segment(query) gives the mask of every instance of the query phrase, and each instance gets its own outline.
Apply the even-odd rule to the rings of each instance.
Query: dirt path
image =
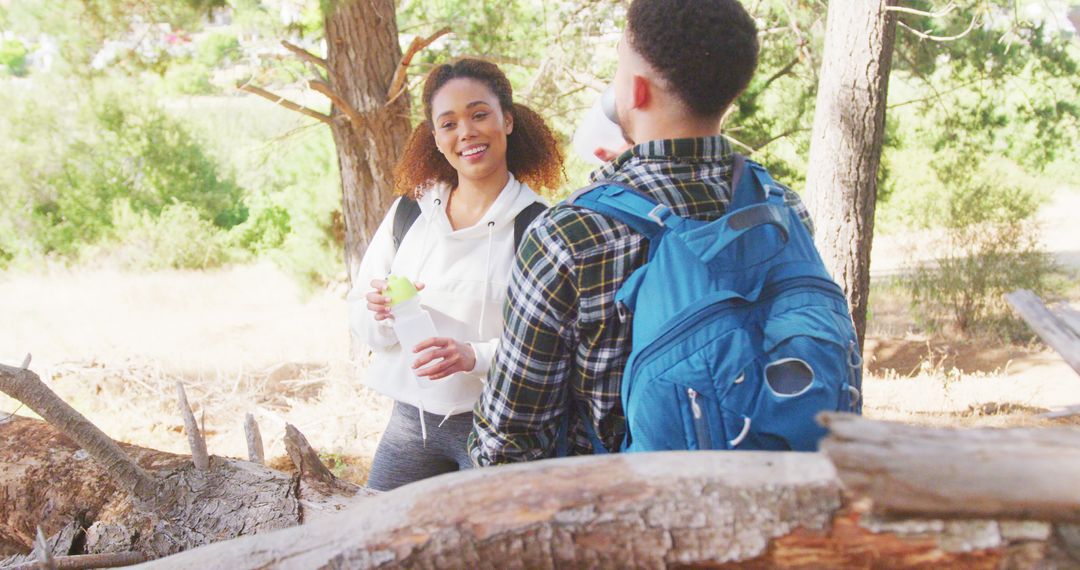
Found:
[[[1049,202],[1040,209],[1037,219],[1041,236],[1042,247],[1053,254],[1059,263],[1075,272],[1080,272],[1080,224],[1076,219],[1076,213],[1080,211],[1080,188],[1063,187],[1056,191]],[[898,274],[915,262],[923,262],[933,258],[933,251],[927,244],[932,244],[939,232],[931,231],[911,231],[903,234],[875,236],[872,252],[871,270],[873,278],[880,278]]]

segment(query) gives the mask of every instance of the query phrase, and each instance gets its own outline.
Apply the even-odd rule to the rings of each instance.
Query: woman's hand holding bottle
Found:
[[[414,363],[412,367],[415,375],[433,380],[438,380],[459,372],[467,372],[473,370],[476,364],[476,355],[471,345],[451,338],[437,337],[427,339],[415,346],[413,353],[423,353]]]
[[[366,294],[367,308],[375,314],[374,319],[380,321],[388,319],[392,317],[390,309],[391,305],[391,298],[385,293],[388,286],[388,281],[381,279],[373,279],[369,285],[374,289]],[[413,284],[418,292],[424,288],[424,284],[418,282]]]

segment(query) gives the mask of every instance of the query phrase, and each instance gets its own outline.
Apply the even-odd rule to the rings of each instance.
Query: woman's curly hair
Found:
[[[400,194],[417,193],[433,183],[443,182],[456,187],[458,180],[457,173],[436,146],[433,131],[431,102],[435,94],[451,79],[466,78],[481,82],[495,94],[504,113],[509,112],[514,120],[513,129],[507,140],[507,163],[509,171],[519,180],[534,189],[557,189],[564,177],[562,152],[551,130],[539,115],[524,105],[513,103],[511,84],[505,75],[495,64],[478,59],[464,58],[434,68],[426,78],[422,95],[425,119],[413,131],[395,168],[395,190]]]

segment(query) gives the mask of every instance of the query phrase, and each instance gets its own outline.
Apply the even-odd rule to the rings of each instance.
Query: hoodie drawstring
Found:
[[[422,439],[426,448],[427,433],[425,418],[425,412],[422,400],[421,398],[418,402],[419,416],[421,428]]]
[[[450,411],[446,414],[442,421],[439,423],[437,427],[441,428],[446,421],[456,412],[456,407],[452,407]]]

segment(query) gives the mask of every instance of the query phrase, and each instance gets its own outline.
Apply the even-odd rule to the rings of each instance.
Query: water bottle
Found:
[[[412,350],[423,341],[438,336],[437,331],[429,313],[420,304],[420,298],[414,284],[406,278],[392,275],[388,279],[388,285],[384,293],[390,298],[390,311],[393,317],[393,328],[405,357],[410,364],[420,355]],[[417,376],[414,370],[413,377],[419,387],[425,389],[432,387],[433,382],[423,377]],[[436,359],[426,366],[439,362],[442,359]]]
[[[594,151],[599,148],[614,150],[624,147],[626,143],[618,124],[617,114],[615,110],[614,91],[612,85],[607,88],[583,116],[579,123],[572,140],[572,147],[578,156],[590,164],[602,164],[601,160],[595,156]]]

